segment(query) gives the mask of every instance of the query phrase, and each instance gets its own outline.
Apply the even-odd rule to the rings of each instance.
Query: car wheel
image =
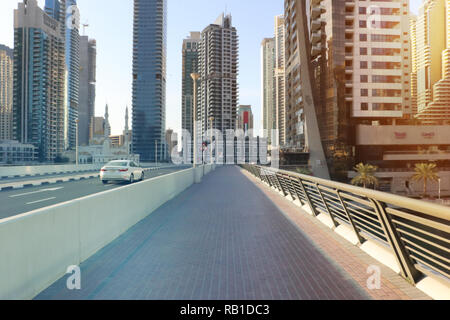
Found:
[[[102,180],[103,185],[104,184],[107,184],[109,182],[106,180]]]
[[[140,181],[143,181],[144,179],[144,170],[141,174],[141,178]]]
[[[131,174],[129,182],[131,185],[134,181],[134,176],[135,175]]]

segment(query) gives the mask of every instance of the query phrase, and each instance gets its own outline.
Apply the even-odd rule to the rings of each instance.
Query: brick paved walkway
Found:
[[[236,167],[221,167],[204,178],[202,183],[193,186],[171,201],[164,205],[81,265],[82,289],[77,291],[66,290],[66,276],[60,279],[39,295],[37,299],[253,299],[370,299],[371,297],[351,275],[336,263],[290,220],[279,209],[255,183],[250,180]]]

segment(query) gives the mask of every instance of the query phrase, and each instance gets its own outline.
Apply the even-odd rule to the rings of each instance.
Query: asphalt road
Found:
[[[53,174],[41,175],[21,177],[8,178],[0,179],[0,184],[3,184],[11,182],[15,183],[16,182],[28,181],[32,181],[44,179],[49,178],[56,178],[69,176],[93,173],[98,173],[98,169],[94,171],[82,171],[73,173],[63,173]]]
[[[89,179],[77,181],[52,184],[46,186],[32,187],[21,189],[0,192],[0,219],[2,219],[24,213],[41,208],[68,201],[93,194],[113,189],[124,187],[128,183],[110,183],[105,185],[97,178]],[[157,170],[145,172],[145,180],[159,176],[171,173],[188,168],[188,166],[164,168]]]

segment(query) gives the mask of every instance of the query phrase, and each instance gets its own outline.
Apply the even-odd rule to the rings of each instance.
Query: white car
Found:
[[[137,181],[142,181],[144,178],[144,169],[136,165],[135,162],[128,160],[118,160],[114,161],[111,161],[101,168],[100,173],[100,180],[105,184],[111,181],[126,181],[130,183]]]

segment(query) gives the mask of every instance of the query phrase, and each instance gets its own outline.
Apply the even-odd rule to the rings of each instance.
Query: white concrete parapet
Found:
[[[98,170],[103,166],[98,164],[87,164],[85,165],[54,165],[32,166],[12,166],[0,167],[0,178],[8,177],[23,176],[29,176],[50,174],[59,173],[76,172],[89,171],[93,171]]]
[[[191,168],[120,188],[111,190],[13,217],[0,220],[0,299],[31,299],[65,274],[68,266],[80,264],[166,202],[175,197],[194,183],[195,178],[194,169]],[[207,164],[205,172],[209,172],[212,168]]]

